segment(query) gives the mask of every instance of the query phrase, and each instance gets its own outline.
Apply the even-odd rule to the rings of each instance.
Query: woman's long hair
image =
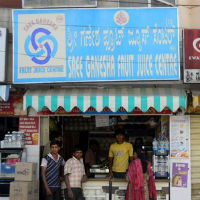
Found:
[[[148,172],[147,171],[147,163],[145,151],[141,148],[137,148],[134,150],[137,155],[137,157],[141,160],[143,172],[144,173]]]

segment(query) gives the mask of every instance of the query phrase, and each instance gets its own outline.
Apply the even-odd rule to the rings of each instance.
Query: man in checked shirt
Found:
[[[83,198],[82,186],[82,182],[83,182],[87,181],[87,177],[85,174],[85,170],[83,161],[82,157],[83,153],[80,147],[78,146],[76,146],[73,151],[73,157],[66,161],[64,168],[65,181],[67,188],[67,200],[85,200],[84,196]]]

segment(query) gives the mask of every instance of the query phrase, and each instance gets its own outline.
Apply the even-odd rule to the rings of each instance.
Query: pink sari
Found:
[[[155,181],[153,174],[153,172],[151,168],[151,165],[148,161],[147,164],[149,176],[148,187],[149,191],[149,195],[151,199],[156,200],[157,200],[157,194],[156,190]]]
[[[143,177],[142,165],[140,159],[135,159],[137,160],[132,161],[128,169],[128,177],[130,182],[129,182],[126,194],[125,200],[145,200],[144,182]],[[149,195],[153,200],[157,200],[156,190],[154,177],[153,176],[153,172],[152,172],[150,163],[148,161],[148,167],[149,179],[148,183]]]

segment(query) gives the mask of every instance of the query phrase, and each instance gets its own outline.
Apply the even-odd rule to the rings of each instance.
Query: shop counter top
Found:
[[[109,182],[110,180],[110,178],[89,178],[88,181],[91,181],[100,182],[98,181],[103,182]],[[120,179],[112,178],[111,181],[114,182],[127,182],[127,180],[125,179]]]
[[[89,188],[90,189],[95,189],[102,188],[104,186],[108,187],[109,185],[109,178],[89,178],[88,181],[82,184],[83,189]],[[169,182],[171,182],[167,179],[156,179],[155,182],[157,191],[158,190],[163,190],[164,188],[168,190],[169,188]],[[119,187],[125,188],[127,187],[128,181],[125,179],[116,179],[112,178],[112,186],[114,187],[118,186]],[[62,189],[66,188],[66,186],[64,182],[62,182]]]

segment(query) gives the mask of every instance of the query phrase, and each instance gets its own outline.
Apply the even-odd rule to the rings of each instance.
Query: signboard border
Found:
[[[82,83],[99,83],[104,82],[102,83],[117,82],[141,82],[145,81],[145,82],[166,81],[180,81],[181,77],[180,63],[180,59],[179,36],[179,28],[178,30],[177,36],[178,40],[177,44],[178,48],[177,50],[178,56],[177,55],[178,65],[178,74],[176,78],[170,78],[164,79],[160,78],[150,79],[145,78],[145,79],[136,78],[132,79],[125,79],[121,80],[117,79],[107,80],[97,80],[99,79],[93,80],[71,80],[73,81],[66,80],[65,81],[66,77],[58,77],[38,78],[34,78],[28,79],[26,78],[22,79],[18,79],[17,76],[19,74],[15,73],[17,69],[18,56],[13,56],[13,83],[16,84],[20,84],[47,83],[75,83],[73,82]],[[17,54],[18,37],[18,21],[17,16],[20,14],[27,14],[54,13],[64,13],[65,15],[65,11],[69,9],[58,9],[60,10],[52,9],[23,9],[23,11],[21,10],[13,10],[12,13],[12,17],[15,23],[13,23],[13,44],[14,54]],[[97,9],[100,10],[119,9],[126,10],[130,10],[131,8],[81,8],[77,10]],[[176,9],[177,15],[177,26],[179,27],[178,13],[178,9],[176,8],[163,8],[166,9]],[[132,8],[134,9],[144,9],[142,10],[149,9],[164,9],[161,7],[159,8]],[[54,79],[59,78],[56,80]]]

